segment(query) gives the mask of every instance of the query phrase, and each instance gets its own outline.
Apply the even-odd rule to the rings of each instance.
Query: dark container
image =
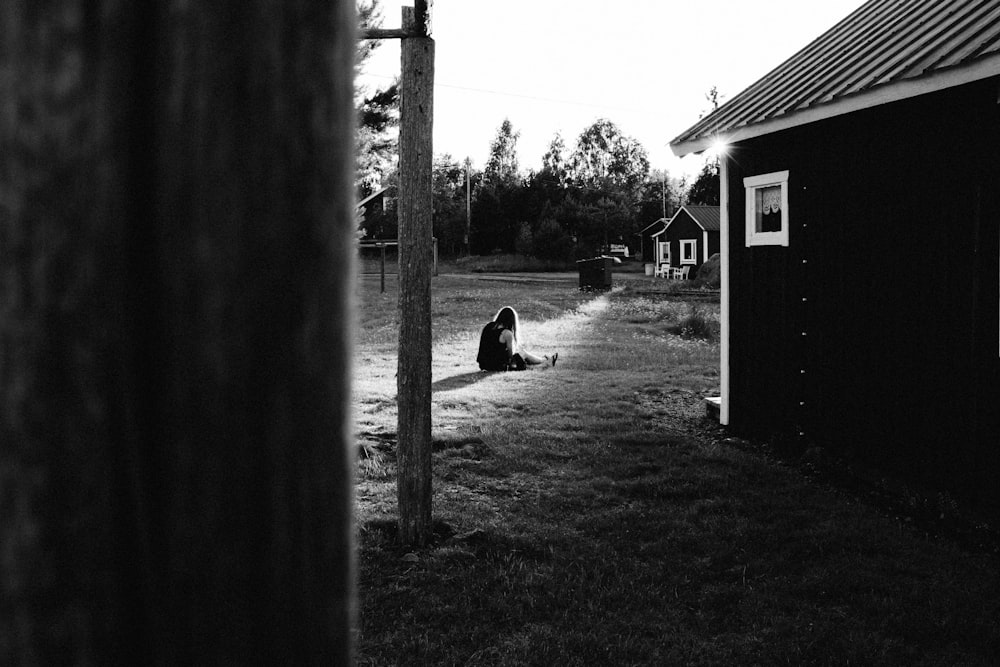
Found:
[[[580,289],[599,289],[603,290],[610,289],[612,285],[612,269],[614,258],[601,256],[596,258],[579,260],[577,262],[579,270],[579,285]]]

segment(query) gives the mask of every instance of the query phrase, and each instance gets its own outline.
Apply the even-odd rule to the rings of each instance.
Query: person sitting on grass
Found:
[[[519,320],[516,311],[508,305],[499,310],[493,321],[486,324],[482,331],[477,359],[480,369],[488,371],[525,370],[530,366],[554,366],[558,358],[558,353],[554,353],[551,357],[547,355],[540,357],[525,350],[519,349],[517,334]]]

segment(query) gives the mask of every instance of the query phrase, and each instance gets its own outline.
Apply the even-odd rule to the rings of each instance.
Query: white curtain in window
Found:
[[[762,205],[762,214],[767,214],[777,212],[781,209],[781,186],[774,186],[772,187],[766,187],[761,189]]]

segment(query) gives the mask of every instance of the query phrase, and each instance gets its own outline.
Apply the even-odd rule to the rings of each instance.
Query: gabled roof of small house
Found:
[[[720,231],[720,206],[698,205],[686,205],[681,208],[686,210],[705,231]]]
[[[360,209],[364,207],[371,202],[384,194],[389,188],[383,187],[370,195],[356,204],[356,209]]]
[[[670,142],[672,151],[677,155],[703,151],[719,141],[730,143],[987,78],[1000,75],[1000,0],[870,0],[778,67]]]
[[[638,232],[638,235],[641,235],[648,230],[658,225],[665,225],[669,222],[668,218],[663,217],[658,219],[645,227]]]
[[[707,205],[682,205],[675,213],[661,230],[651,236],[658,236],[665,232],[668,227],[675,221],[682,211],[686,212],[704,231],[712,231],[716,232],[720,231],[720,207]]]

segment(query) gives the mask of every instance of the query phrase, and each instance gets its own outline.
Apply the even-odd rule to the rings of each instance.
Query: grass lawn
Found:
[[[662,293],[663,280],[623,275],[610,294],[580,293],[575,275],[522,281],[494,276],[442,276],[434,278],[434,514],[439,527],[434,545],[411,553],[396,543],[395,447],[396,281],[381,295],[377,276],[360,279],[360,328],[355,373],[355,419],[360,446],[356,493],[359,564],[358,664],[365,665],[999,665],[1000,654],[1000,562],[995,554],[964,550],[845,491],[831,487],[740,443],[704,417],[703,396],[718,394],[718,344],[678,334],[679,324],[697,310],[699,322],[717,322],[718,306]],[[525,347],[537,353],[560,352],[557,367],[520,373],[478,374],[474,361],[480,327],[504,304],[519,310]]]

